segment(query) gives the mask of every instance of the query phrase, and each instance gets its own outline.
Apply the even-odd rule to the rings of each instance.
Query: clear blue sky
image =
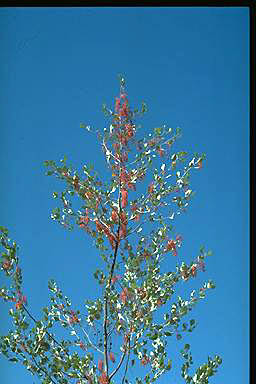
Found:
[[[94,288],[91,282],[91,273],[100,262],[89,238],[77,229],[73,232],[66,231],[50,219],[50,211],[56,205],[50,194],[64,186],[52,177],[44,176],[43,160],[53,159],[57,161],[67,155],[69,161],[76,167],[91,161],[104,176],[105,170],[100,147],[93,138],[79,127],[81,121],[103,129],[108,122],[101,111],[102,102],[110,105],[118,92],[117,73],[125,74],[130,103],[135,107],[145,100],[150,110],[141,122],[146,133],[159,124],[182,127],[183,136],[175,148],[181,150],[205,152],[208,159],[203,169],[192,176],[192,184],[197,193],[186,215],[179,216],[175,224],[177,231],[183,235],[184,243],[180,257],[189,260],[194,257],[202,244],[213,251],[213,256],[209,258],[203,279],[212,278],[218,286],[196,308],[193,315],[200,323],[190,337],[178,342],[177,351],[187,342],[191,344],[195,365],[206,361],[208,355],[220,354],[224,362],[211,384],[242,384],[248,382],[249,286],[249,174],[248,59],[249,55],[248,8],[197,8],[0,8],[0,67],[1,183],[1,224],[9,228],[10,234],[20,245],[20,255],[24,278],[24,293],[28,296],[29,308],[38,318],[42,307],[50,301],[46,282],[53,276],[78,309],[87,296],[93,297]],[[1,384],[30,384],[39,382],[19,366],[15,366],[0,358]],[[159,383],[182,383],[179,371],[174,371],[174,376],[164,375]],[[0,304],[2,333],[8,328],[7,306]],[[195,279],[194,286],[199,286]]]

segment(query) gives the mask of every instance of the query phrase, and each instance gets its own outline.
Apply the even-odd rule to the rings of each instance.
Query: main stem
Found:
[[[121,219],[120,220],[121,210],[121,184],[119,181],[119,218],[117,234],[114,255],[108,280],[106,285],[104,297],[104,318],[103,322],[104,338],[104,362],[105,370],[108,378],[108,352],[107,354],[108,340],[107,324],[108,316],[108,291],[111,285],[111,283],[113,275],[116,262],[118,249],[119,245],[119,238]],[[119,172],[120,174],[120,169]]]

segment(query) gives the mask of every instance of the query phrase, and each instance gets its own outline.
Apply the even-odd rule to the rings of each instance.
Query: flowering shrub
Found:
[[[137,369],[142,370],[142,377],[136,377],[135,383],[152,383],[171,370],[172,362],[167,355],[167,344],[170,337],[182,338],[183,333],[193,331],[196,325],[194,318],[184,324],[183,319],[214,285],[212,281],[205,282],[198,292],[193,290],[187,300],[180,297],[174,300],[175,286],[181,282],[186,282],[205,270],[205,259],[211,253],[202,248],[189,264],[179,260],[182,237],[175,233],[172,223],[176,216],[187,210],[193,194],[190,184],[190,173],[195,169],[201,169],[205,156],[196,154],[189,160],[186,152],[174,152],[174,144],[180,136],[180,130],[175,131],[165,125],[157,128],[147,137],[137,139],[139,127],[135,120],[147,110],[144,102],[141,110],[132,110],[126,93],[124,79],[120,78],[120,95],[115,100],[114,111],[104,106],[103,111],[110,120],[108,129],[94,132],[89,126],[80,125],[95,134],[101,142],[111,178],[109,183],[103,182],[93,170],[84,164],[82,176],[68,166],[65,157],[57,167],[54,161],[45,161],[48,173],[64,181],[66,188],[61,194],[54,192],[53,197],[60,200],[62,207],[52,210],[51,218],[68,229],[76,227],[92,237],[103,261],[103,270],[95,270],[94,277],[103,288],[103,296],[86,302],[86,314],[71,308],[71,302],[52,279],[49,283],[49,289],[52,295],[50,305],[43,308],[43,317],[38,321],[29,311],[26,297],[22,294],[22,272],[19,266],[16,243],[11,241],[5,228],[1,226],[1,270],[11,281],[10,288],[2,287],[0,292],[3,299],[14,303],[9,313],[13,320],[13,330],[0,339],[0,352],[10,361],[22,363],[33,375],[38,375],[44,384],[56,383],[103,384],[122,382],[131,383],[130,370],[138,362]],[[181,353],[185,361],[181,369],[181,374],[186,383],[203,384],[214,374],[221,361],[219,355],[199,367],[193,377],[187,373],[193,361],[187,343]],[[52,331],[57,324],[69,331],[73,339],[59,340]],[[171,256],[177,257],[177,267],[172,271],[160,272],[160,266]],[[75,210],[72,205],[72,199],[75,195],[81,202],[81,209]],[[137,184],[144,181],[144,193],[139,194]],[[163,319],[157,312],[161,308]]]

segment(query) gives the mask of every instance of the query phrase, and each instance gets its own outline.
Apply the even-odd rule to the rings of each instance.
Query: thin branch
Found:
[[[46,330],[45,329],[46,334],[58,345],[59,345],[67,356],[69,356],[68,352],[67,352],[57,340]],[[32,320],[36,323],[38,322],[30,313],[24,305],[23,306],[22,304],[23,308]]]
[[[109,375],[109,380],[111,380],[111,379],[117,372],[120,368],[122,364],[126,354],[126,352],[123,352],[123,353],[120,360],[118,365],[114,371]]]
[[[65,350],[59,342],[46,330],[45,331],[45,332],[56,344],[60,346],[63,351],[68,358],[70,357],[69,353]],[[25,311],[34,322],[37,323],[36,319],[33,317],[24,305],[22,305],[22,306]],[[88,380],[89,382],[90,378],[90,377],[85,374],[84,378]],[[53,382],[57,384],[57,383],[53,381]],[[67,374],[64,372],[63,372],[63,373]],[[69,376],[70,378],[70,375]]]
[[[124,381],[127,373],[129,361],[130,355],[130,338],[129,340],[129,344],[128,353],[126,365],[124,375],[122,380],[122,384],[124,384]]]
[[[54,380],[52,378],[48,373],[46,370],[41,367],[40,366],[37,362],[33,356],[32,355],[32,359],[34,363],[37,367],[37,368],[43,372],[44,372],[45,375],[55,384],[56,384],[58,383]]]
[[[102,354],[104,354],[104,352],[102,351],[92,343],[89,337],[89,336],[85,330],[81,327],[82,332],[84,333],[88,340],[91,346],[96,350]]]

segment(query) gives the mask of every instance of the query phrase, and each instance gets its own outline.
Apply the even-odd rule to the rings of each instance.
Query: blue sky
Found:
[[[93,138],[79,127],[81,121],[103,130],[108,123],[101,111],[103,101],[110,106],[118,92],[117,74],[122,73],[126,77],[129,100],[133,106],[140,106],[143,100],[147,103],[149,111],[141,121],[145,135],[156,126],[165,123],[172,127],[181,127],[183,135],[174,148],[191,152],[206,152],[207,158],[204,168],[192,176],[192,184],[197,193],[187,213],[178,217],[175,223],[176,229],[185,238],[180,257],[188,260],[196,254],[202,244],[213,251],[213,255],[208,261],[204,279],[212,278],[218,286],[195,309],[193,315],[200,324],[189,338],[177,342],[177,351],[187,342],[191,344],[195,367],[207,360],[208,355],[220,354],[224,361],[218,373],[210,382],[215,384],[226,383],[239,384],[248,382],[249,318],[248,314],[249,288],[249,88],[248,80],[249,66],[248,7],[134,8],[95,7],[91,8],[0,8],[0,42],[1,60],[0,64],[1,184],[1,224],[9,228],[11,237],[20,244],[20,255],[24,278],[24,291],[28,298],[29,308],[36,318],[40,316],[40,309],[50,301],[46,282],[53,276],[64,291],[72,300],[74,307],[83,306],[84,298],[95,296],[95,289],[91,281],[92,273],[100,261],[90,239],[79,230],[68,232],[50,220],[50,211],[56,205],[50,194],[64,186],[52,177],[44,176],[43,160],[60,160],[65,154],[70,162],[79,169],[85,163],[93,163],[104,177],[106,170],[100,146]],[[0,365],[4,384],[26,383],[39,383],[23,367],[15,366],[1,358]],[[174,369],[173,374],[163,376],[158,383],[181,383],[180,373]],[[8,329],[7,305],[1,304],[1,321],[2,333]],[[200,287],[196,279],[193,286]]]

